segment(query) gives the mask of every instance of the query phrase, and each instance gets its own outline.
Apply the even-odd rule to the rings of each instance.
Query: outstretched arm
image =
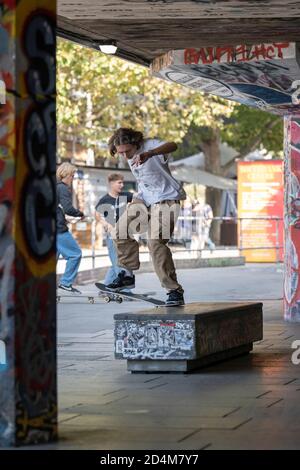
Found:
[[[137,156],[134,160],[134,166],[138,166],[142,164],[150,158],[157,155],[163,155],[171,153],[177,150],[177,144],[174,142],[166,142],[161,145],[155,148],[137,155]]]

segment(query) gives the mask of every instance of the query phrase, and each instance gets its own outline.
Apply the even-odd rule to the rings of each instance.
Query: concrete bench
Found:
[[[149,309],[133,313],[122,313],[114,315],[115,323],[115,359],[127,359],[127,369],[132,372],[185,372],[217,362],[250,352],[253,346],[253,342],[261,340],[263,336],[262,303],[239,303],[226,302],[222,303],[194,303],[179,307],[162,307]]]

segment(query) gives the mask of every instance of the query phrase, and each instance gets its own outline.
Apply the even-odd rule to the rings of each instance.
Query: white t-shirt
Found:
[[[132,166],[135,158],[128,160],[129,166],[138,183],[138,193],[137,198],[142,199],[148,207],[149,206],[158,202],[168,200],[182,200],[186,198],[186,195],[181,183],[176,180],[171,174],[167,161],[167,157],[161,154],[151,157],[144,163],[138,166]],[[164,144],[164,142],[154,139],[147,139],[139,149],[138,148],[137,154],[143,153],[158,147]]]

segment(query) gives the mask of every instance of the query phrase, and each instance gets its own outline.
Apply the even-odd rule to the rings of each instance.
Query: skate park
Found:
[[[6,36],[10,47],[22,37],[26,47],[18,47],[16,56],[17,70],[27,80],[16,80],[9,96],[10,129],[17,145],[6,140],[8,157],[3,164],[7,195],[18,194],[12,215],[16,230],[13,250],[8,252],[16,264],[13,307],[1,319],[1,343],[4,347],[5,367],[0,368],[0,444],[6,448],[16,446],[55,449],[298,449],[299,431],[297,404],[299,386],[297,357],[292,358],[299,336],[298,247],[298,229],[289,216],[294,215],[290,196],[298,179],[299,139],[300,120],[298,44],[300,8],[294,1],[279,7],[277,2],[218,2],[203,6],[193,2],[158,2],[154,8],[147,2],[126,2],[127,16],[123,17],[125,2],[77,2],[76,12],[73,3],[66,1],[50,4],[40,0],[33,2],[21,2],[17,9],[3,11],[5,24],[16,18],[17,38]],[[155,76],[208,92],[213,89],[223,96],[282,115],[285,127],[285,258],[282,264],[252,264],[224,267],[179,269],[178,274],[185,284],[186,306],[162,312],[143,302],[103,303],[67,302],[56,304],[56,264],[52,207],[55,203],[55,193],[51,180],[55,171],[55,20],[58,36],[94,48],[111,39],[117,40],[119,57],[147,66]],[[142,352],[140,357],[122,355],[114,346],[123,338],[116,335],[118,321],[121,329],[127,321],[132,321],[140,335],[145,322],[151,322],[173,335],[174,324],[186,324],[171,362],[165,353],[156,357]],[[142,293],[152,289],[159,298],[162,290],[154,273],[137,274],[137,290]],[[45,152],[41,156],[34,127],[39,121],[43,123],[38,139]],[[232,79],[231,70],[243,76],[239,87]],[[43,55],[43,64],[38,70],[35,60],[36,51]],[[44,212],[37,203],[39,193],[43,195]],[[166,347],[158,344],[156,350],[160,354]],[[94,285],[86,283],[85,289],[92,291]],[[292,282],[294,295],[287,295]],[[4,65],[12,71],[12,60]],[[236,64],[245,63],[240,73]],[[269,64],[271,59],[282,72]],[[258,83],[263,73],[264,86]],[[221,19],[218,8],[224,9]],[[257,69],[257,84],[253,78]]]

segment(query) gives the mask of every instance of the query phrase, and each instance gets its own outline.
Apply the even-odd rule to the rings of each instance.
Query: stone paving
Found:
[[[180,271],[179,276],[186,288],[186,301],[221,301],[260,300],[264,302],[264,339],[256,344],[251,354],[209,367],[190,374],[132,374],[126,371],[126,361],[114,360],[113,345],[113,317],[115,313],[138,310],[146,306],[140,302],[125,302],[120,305],[99,303],[92,305],[80,299],[58,305],[59,408],[60,443],[35,448],[64,449],[141,449],[145,450],[172,449],[176,450],[225,449],[300,449],[300,365],[292,365],[291,356],[294,351],[291,347],[293,341],[300,338],[300,324],[285,323],[282,318],[282,270],[276,265],[249,265],[229,268],[212,268]],[[140,274],[137,279],[137,291],[155,290],[162,299],[163,292],[153,274]],[[93,292],[93,285],[84,288]]]

